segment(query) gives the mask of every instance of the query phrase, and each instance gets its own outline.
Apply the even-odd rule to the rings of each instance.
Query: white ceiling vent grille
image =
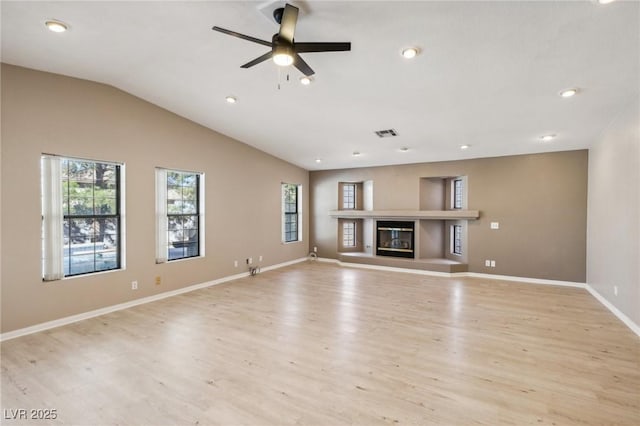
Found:
[[[381,130],[375,131],[375,133],[378,137],[382,138],[389,137],[393,137],[398,136],[398,134],[395,129],[384,129],[386,130]]]

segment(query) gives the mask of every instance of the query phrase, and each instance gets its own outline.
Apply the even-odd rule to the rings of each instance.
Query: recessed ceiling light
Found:
[[[315,161],[316,163],[320,163],[323,161],[319,158],[316,158]]]
[[[574,96],[578,93],[578,89],[576,88],[568,88],[570,89],[566,89],[560,92],[560,96],[564,98],[569,98]]]
[[[406,152],[410,149],[407,147],[402,147],[398,150],[401,152]]]
[[[462,150],[466,150],[470,148],[470,145],[464,144],[466,145],[461,145],[460,148]]]
[[[547,134],[549,135],[544,135],[539,138],[544,142],[548,142],[554,139],[558,135],[554,134]]]
[[[402,50],[401,54],[404,58],[409,59],[414,58],[419,53],[419,49],[415,47],[410,47]]]
[[[312,79],[311,78],[307,76],[304,76],[299,79],[301,84],[304,85],[310,85],[312,81]]]
[[[601,4],[609,4],[615,1],[616,0],[598,0],[598,3]]]
[[[358,151],[354,151],[352,155],[356,157],[361,155],[362,154]]]
[[[228,103],[233,104],[237,102],[237,98],[233,96],[228,96],[225,98]]]
[[[46,27],[51,31],[53,32],[60,33],[67,31],[68,27],[69,26],[60,21],[54,20],[50,20],[45,22]]]

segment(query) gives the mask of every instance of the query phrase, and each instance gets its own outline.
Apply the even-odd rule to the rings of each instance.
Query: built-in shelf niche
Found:
[[[467,176],[441,176],[439,177],[426,177],[420,178],[419,210],[463,210],[467,209]],[[454,209],[453,203],[454,191],[454,182],[457,180],[462,181],[462,204],[460,208]]]
[[[338,183],[338,211],[359,211],[363,210],[368,211],[373,210],[373,181],[366,181],[352,182],[344,181]],[[349,186],[353,192],[353,207],[345,205],[347,199],[344,194],[349,194]]]
[[[421,178],[420,181],[419,204],[419,209],[426,211],[440,211],[447,210],[446,206],[447,196],[447,184],[446,180],[451,178],[435,177],[433,178]]]

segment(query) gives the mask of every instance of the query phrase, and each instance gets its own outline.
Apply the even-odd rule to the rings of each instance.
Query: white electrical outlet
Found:
[[[491,222],[490,227],[492,229],[499,229],[499,222]]]
[[[313,252],[316,253],[317,253],[317,248],[315,245],[313,248]]]
[[[234,262],[234,267],[238,268],[236,267],[238,267],[238,262],[236,259]]]
[[[138,288],[138,282],[136,281],[132,281],[131,284],[131,289],[133,290],[137,290]]]
[[[490,267],[491,265],[491,261],[489,260],[485,260],[485,265],[486,267]]]
[[[491,260],[490,264],[491,263],[490,265],[493,269],[496,265],[496,261],[495,260]]]
[[[617,285],[614,285],[614,295],[617,296],[618,294],[618,289]]]
[[[260,263],[263,259],[263,257],[261,254],[259,257],[259,258]]]

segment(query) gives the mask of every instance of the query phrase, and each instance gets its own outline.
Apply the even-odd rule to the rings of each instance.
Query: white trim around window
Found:
[[[286,244],[302,241],[302,231],[303,227],[302,218],[302,185],[282,182],[281,185],[281,204],[282,208],[281,221],[281,230],[282,242]],[[294,202],[296,204],[291,203],[291,189],[295,189],[294,193],[295,197]],[[295,226],[295,230],[291,229]],[[295,239],[291,237],[295,235]],[[292,208],[292,204],[295,209]]]
[[[205,178],[204,173],[191,171],[183,171],[158,167],[155,174],[156,210],[155,214],[156,220],[156,263],[163,263],[173,260],[177,260],[193,258],[204,257],[205,251]],[[170,184],[168,180],[170,174],[185,175],[195,175],[197,199],[195,205],[195,211],[189,210],[185,217],[189,215],[189,219],[196,218],[193,224],[197,243],[193,244],[186,240],[182,242],[187,246],[197,248],[196,254],[190,255],[188,250],[191,248],[184,248],[182,255],[171,254],[171,248],[175,243],[171,241],[170,234],[170,221],[171,217],[176,216],[176,212],[170,212],[168,207],[171,203],[168,194]],[[181,200],[176,200],[180,203],[185,204],[192,204]]]

